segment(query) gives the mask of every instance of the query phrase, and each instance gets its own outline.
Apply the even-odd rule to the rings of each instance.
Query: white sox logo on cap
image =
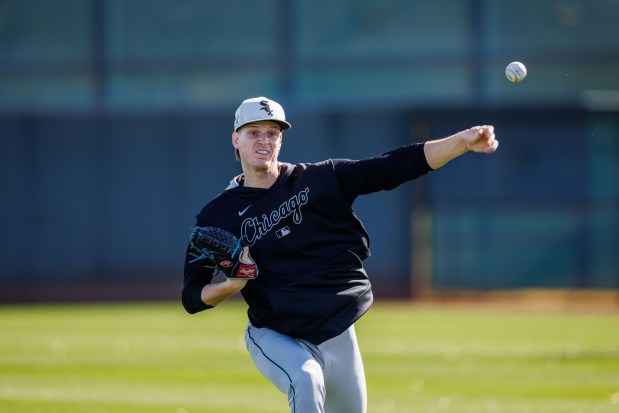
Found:
[[[261,102],[260,100],[260,105],[263,107],[260,109],[266,111],[268,115],[272,117],[273,115],[273,113],[270,107],[269,108],[269,104],[268,100],[262,100]]]
[[[235,114],[234,129],[236,131],[244,125],[254,122],[270,120],[278,123],[283,131],[291,128],[291,124],[286,121],[284,110],[280,104],[272,100],[265,97],[258,97],[244,100],[238,108]]]

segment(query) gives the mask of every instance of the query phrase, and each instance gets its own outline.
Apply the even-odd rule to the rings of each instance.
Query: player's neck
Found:
[[[278,163],[275,163],[273,166],[267,169],[248,168],[244,168],[243,174],[244,176],[244,181],[243,186],[248,187],[259,188],[263,188],[268,189],[274,184],[277,179],[279,175],[279,170]]]

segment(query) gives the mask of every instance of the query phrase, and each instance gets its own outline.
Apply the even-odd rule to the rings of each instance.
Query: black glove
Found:
[[[189,254],[195,258],[190,263],[203,259],[211,259],[216,271],[215,274],[222,272],[228,279],[253,279],[258,276],[259,270],[248,253],[250,263],[241,261],[243,249],[247,244],[243,237],[238,238],[233,234],[225,230],[214,227],[205,227],[193,226],[189,240],[190,251]]]

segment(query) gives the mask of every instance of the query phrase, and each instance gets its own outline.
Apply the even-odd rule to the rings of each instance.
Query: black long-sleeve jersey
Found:
[[[296,164],[280,163],[278,179],[269,189],[243,187],[240,183],[240,177],[233,179],[229,187],[207,204],[197,216],[197,226],[218,226],[246,239],[250,246],[250,252],[260,271],[259,277],[248,282],[241,292],[248,305],[248,318],[255,327],[266,327],[284,334],[319,344],[342,333],[368,310],[373,300],[371,285],[362,263],[370,254],[368,234],[352,208],[353,201],[360,195],[391,189],[431,171],[423,151],[423,144],[412,144],[376,157],[360,160],[332,159],[313,164]],[[182,302],[189,314],[212,308],[200,299],[202,289],[213,280],[212,269],[207,268],[203,260],[191,263],[189,255],[185,262]]]

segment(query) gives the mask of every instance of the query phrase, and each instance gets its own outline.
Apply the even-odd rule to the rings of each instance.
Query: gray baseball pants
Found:
[[[366,385],[363,365],[357,342],[354,325],[338,336],[317,345],[281,334],[267,328],[257,328],[249,324],[246,330],[245,339],[248,350],[259,371],[281,391],[287,395],[291,413],[366,413],[367,407]]]

